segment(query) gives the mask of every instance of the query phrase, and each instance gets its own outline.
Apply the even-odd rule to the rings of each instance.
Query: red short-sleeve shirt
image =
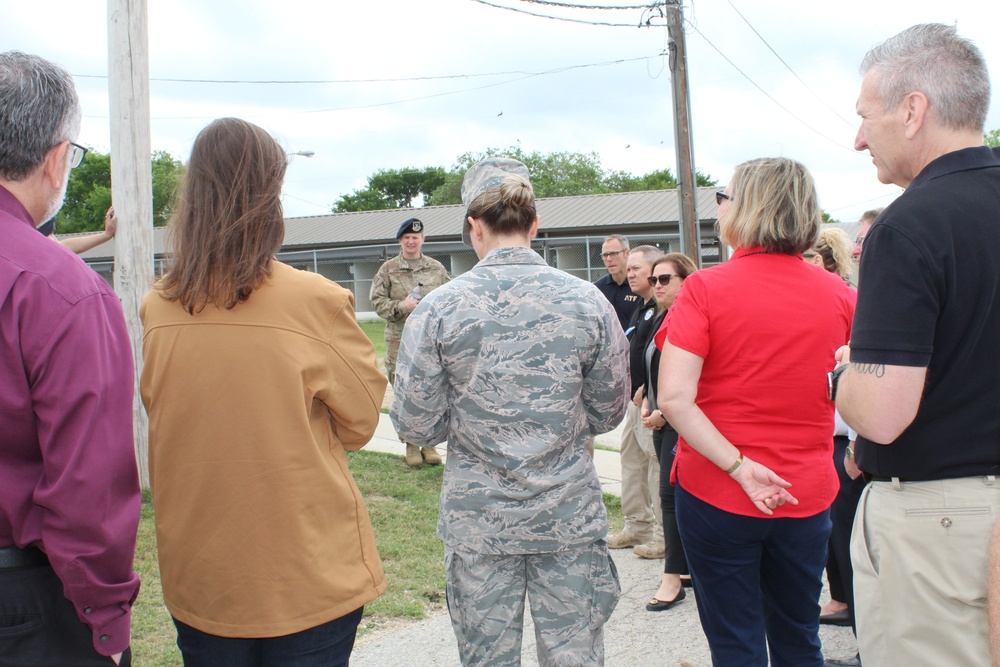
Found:
[[[656,336],[658,347],[668,338],[671,344],[704,358],[696,403],[719,431],[745,455],[767,466],[793,485],[789,490],[801,503],[776,509],[774,517],[806,517],[827,509],[840,487],[832,461],[834,403],[827,398],[827,373],[834,365],[834,352],[848,341],[857,293],[836,275],[802,261],[800,256],[765,253],[759,247],[737,251],[729,262],[698,272],[688,277]],[[744,515],[763,517],[743,491],[726,473],[690,447],[681,436],[673,474],[686,491],[722,510]]]

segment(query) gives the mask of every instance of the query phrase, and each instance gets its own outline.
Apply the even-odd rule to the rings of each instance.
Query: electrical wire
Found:
[[[689,24],[694,32],[696,33],[742,76],[765,96],[786,113],[805,127],[817,135],[842,149],[854,153],[853,148],[849,148],[842,143],[827,136],[807,123],[796,115],[768,93],[744,72],[713,43],[694,25]]]
[[[546,19],[577,23],[590,25],[633,28],[642,27],[642,24],[626,24],[591,21],[580,19],[574,19],[566,17],[559,17],[531,12],[514,7],[510,7],[496,4],[482,0],[471,0],[475,2],[492,7]]]
[[[496,72],[465,74],[435,75],[405,77],[362,79],[325,80],[230,80],[167,78],[149,78],[150,82],[190,83],[201,84],[249,84],[272,85],[319,85],[373,83],[391,83],[436,80],[463,79],[486,77],[519,75],[538,76],[585,68],[606,66],[642,60],[652,60],[663,54],[656,55],[566,66],[538,72],[520,70]],[[73,74],[77,78],[86,78],[107,79],[108,75]]]
[[[811,93],[832,113],[850,127],[854,128],[854,123],[840,115],[840,113],[831,106],[796,73],[791,67],[771,46],[767,41],[736,7],[731,0],[725,0],[743,21],[772,53],[799,82]]]
[[[608,66],[637,61],[650,60],[663,56],[657,55],[618,60],[592,64],[571,66],[535,73],[526,73],[513,79],[477,86],[398,100],[351,106],[291,112],[276,114],[249,114],[248,117],[259,118],[267,118],[366,109],[389,106],[459,94],[500,86],[531,78],[585,67],[602,66]],[[156,120],[191,120],[213,118],[215,116],[164,116],[152,118]]]
[[[567,8],[606,10],[631,10],[646,9],[655,4],[661,4],[663,0],[657,2],[653,2],[643,5],[621,6],[611,6],[589,5],[567,3],[548,0],[520,0],[523,2],[560,7]]]

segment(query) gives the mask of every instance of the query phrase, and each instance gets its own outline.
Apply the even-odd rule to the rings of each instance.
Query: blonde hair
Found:
[[[504,235],[529,232],[536,217],[535,200],[533,188],[528,180],[518,174],[507,174],[499,185],[479,195],[468,209],[467,215],[479,220],[486,224],[493,233]]]
[[[854,266],[852,255],[852,244],[846,232],[839,228],[833,227],[824,227],[820,232],[814,250],[822,258],[824,268],[828,271],[837,273],[843,279],[849,283],[853,278]]]
[[[787,158],[762,158],[742,163],[736,167],[731,183],[732,199],[726,216],[719,222],[722,241],[735,248],[746,248],[760,246],[766,251],[787,254],[798,254],[812,247],[817,238],[822,218],[813,178],[801,163]]]

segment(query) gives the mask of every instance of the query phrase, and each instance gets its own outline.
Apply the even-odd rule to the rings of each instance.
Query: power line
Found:
[[[547,71],[534,73],[528,72],[513,79],[456,90],[391,101],[352,106],[301,111],[277,114],[249,114],[248,117],[261,118],[296,115],[300,115],[375,108],[395,105],[453,95],[495,87],[531,78],[582,68],[600,66],[608,66],[631,62],[644,60],[648,61],[662,56],[658,55],[608,61],[585,65],[568,66]],[[182,116],[167,116],[163,117],[155,117],[154,120],[195,120],[215,117],[201,116],[188,117]]]
[[[845,150],[848,150],[853,153],[853,149],[846,147],[843,143],[826,136],[821,132],[804,121],[779,102],[767,92],[744,72],[716,46],[694,25],[689,23],[694,31],[742,76],[765,96],[786,113],[805,127],[822,138]]]
[[[567,3],[548,0],[520,0],[523,2],[560,7],[569,8],[605,10],[634,10],[647,9],[654,4],[661,4],[658,2],[653,2],[649,4],[642,5],[622,6],[611,6],[589,5]]]
[[[492,7],[541,18],[592,25],[616,27],[626,27],[631,28],[642,27],[641,24],[626,24],[591,21],[580,19],[574,19],[566,17],[559,17],[531,12],[514,7],[510,7],[496,4],[482,0],[474,0],[472,1]]]
[[[727,2],[737,14],[771,52],[806,89],[810,92],[830,111],[849,126],[853,128],[854,124],[842,116],[832,107],[801,78],[788,64],[771,46],[767,41],[736,7],[731,0],[727,0]]]
[[[265,85],[322,85],[368,83],[388,83],[477,78],[484,77],[519,75],[538,76],[579,69],[612,65],[643,60],[651,60],[661,56],[653,56],[639,57],[565,66],[537,72],[520,70],[496,72],[465,74],[433,75],[405,77],[361,79],[325,80],[231,80],[168,78],[150,78],[151,82],[191,83],[200,84],[242,84]],[[108,75],[74,74],[75,78],[86,78],[107,79]]]

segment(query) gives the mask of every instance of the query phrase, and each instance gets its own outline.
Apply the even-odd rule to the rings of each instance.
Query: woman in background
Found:
[[[800,163],[784,158],[764,158],[738,165],[726,191],[717,193],[721,239],[736,250],[728,262],[695,273],[687,279],[656,338],[663,344],[658,405],[681,436],[675,466],[677,518],[697,597],[699,614],[717,667],[769,665],[776,667],[822,667],[824,661],[818,635],[819,599],[830,531],[829,508],[839,487],[832,461],[833,404],[826,393],[830,357],[849,339],[856,297],[840,277],[804,264],[800,255],[817,241],[821,214],[812,177]]]
[[[260,127],[229,117],[209,124],[196,138],[170,227],[172,249],[166,274],[143,300],[140,313],[144,327],[141,395],[149,415],[150,469],[164,601],[173,617],[186,667],[347,666],[364,605],[385,591],[386,583],[365,504],[350,474],[345,450],[361,449],[374,434],[387,381],[377,370],[374,347],[355,321],[352,294],[317,274],[294,269],[274,259],[284,236],[281,190],[287,161],[285,150]]]
[[[550,266],[531,247],[539,222],[526,166],[508,158],[489,158],[471,167],[463,179],[462,196],[466,211],[463,238],[481,260],[474,268],[425,296],[409,318],[400,347],[391,417],[401,437],[421,447],[448,441],[437,534],[444,540],[448,604],[463,666],[519,666],[525,598],[530,602],[540,665],[603,666],[603,627],[620,597],[618,578],[607,548],[607,516],[592,455],[593,436],[613,429],[623,418],[628,398],[628,346],[613,307],[595,286]]]
[[[662,256],[653,263],[649,280],[653,287],[658,309],[657,318],[653,324],[645,352],[647,385],[642,410],[643,424],[652,430],[654,448],[660,464],[660,497],[663,520],[665,551],[664,571],[658,591],[646,606],[647,611],[665,611],[687,597],[683,585],[690,585],[688,568],[676,519],[674,489],[670,479],[670,472],[674,461],[678,435],[657,406],[657,390],[659,382],[660,352],[656,345],[654,336],[674,301],[685,279],[698,269],[687,255],[675,252]]]
[[[846,282],[850,284],[854,283],[855,265],[851,254],[853,246],[848,236],[842,229],[835,227],[825,227],[820,230],[817,242],[814,247],[803,252],[803,258],[808,262],[838,275]]]

